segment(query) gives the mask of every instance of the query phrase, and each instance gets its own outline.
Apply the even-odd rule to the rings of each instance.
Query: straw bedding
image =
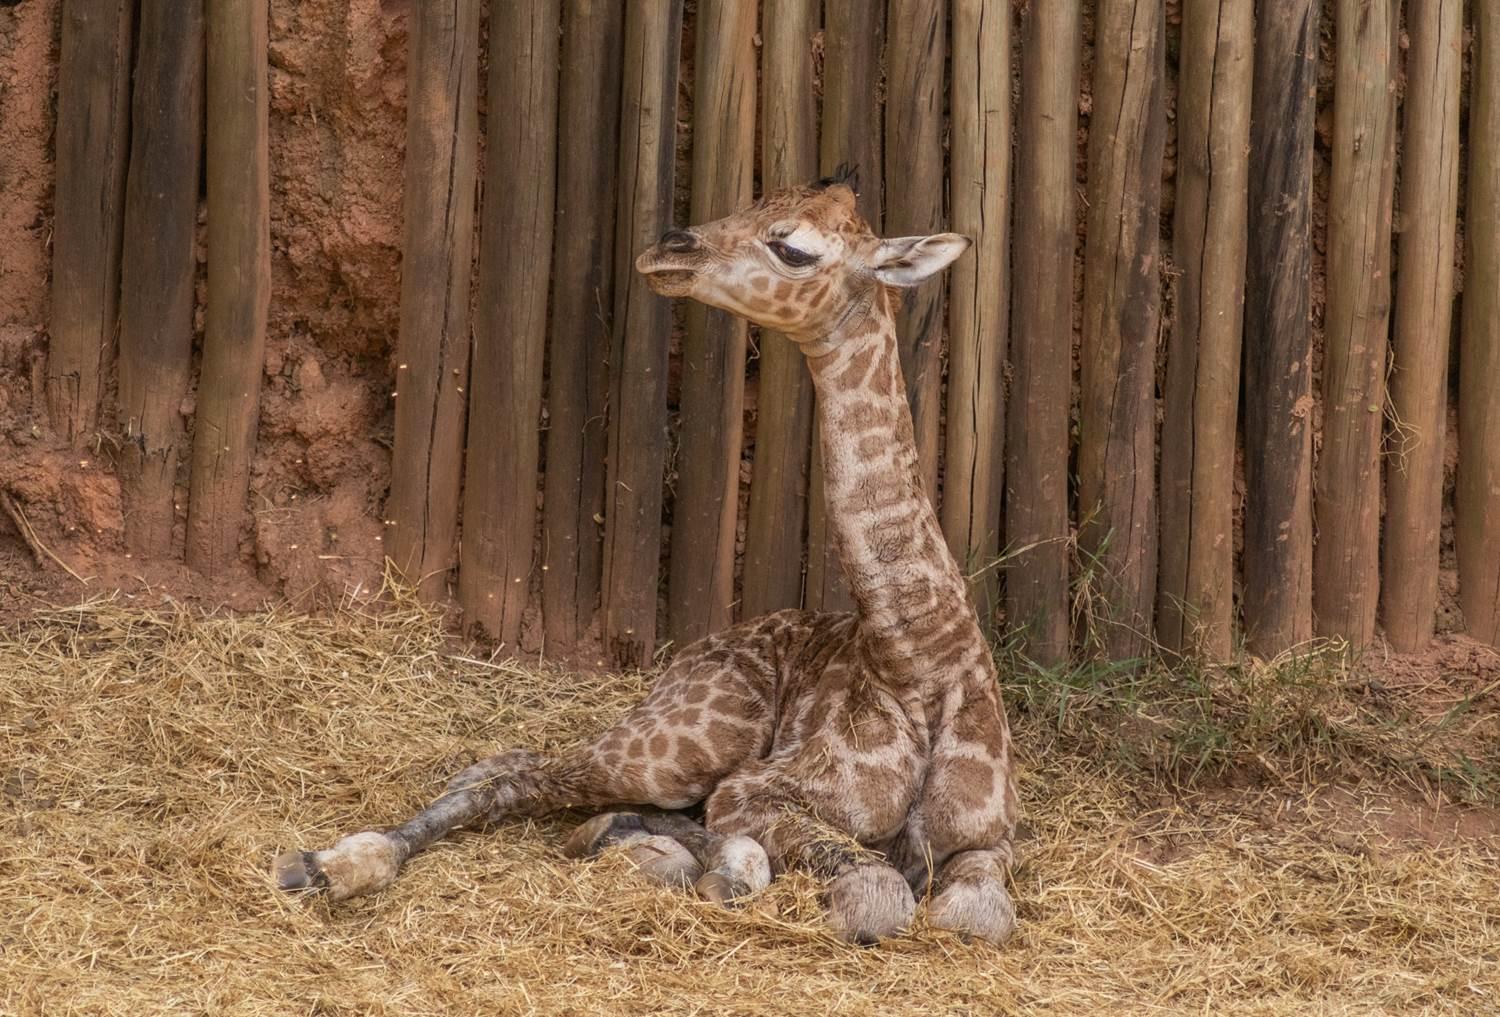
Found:
[[[323,847],[341,834],[400,820],[460,766],[500,743],[554,748],[596,730],[642,693],[641,677],[592,677],[466,657],[431,617],[401,606],[375,615],[206,617],[100,603],[46,613],[0,636],[0,1012],[20,1014],[933,1014],[1056,1013],[1343,1014],[1496,1013],[1500,1003],[1500,845],[1478,837],[1410,850],[1336,832],[1308,786],[1230,796],[1182,792],[1075,754],[1042,751],[1018,717],[1027,826],[1014,887],[1022,929],[1005,951],[972,947],[928,929],[869,950],[840,945],[823,931],[815,884],[790,876],[743,909],[728,912],[640,882],[619,856],[576,865],[557,855],[569,818],[456,837],[415,860],[392,890],[338,906],[278,896],[265,873],[268,860],[286,846]]]

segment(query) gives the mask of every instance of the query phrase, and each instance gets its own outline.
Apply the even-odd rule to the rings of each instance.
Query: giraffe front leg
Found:
[[[952,855],[942,866],[928,908],[929,921],[933,926],[998,945],[1002,944],[1013,934],[1016,924],[1014,907],[1006,886],[1006,872],[1012,855],[1008,847],[984,850],[969,850]]]
[[[739,834],[729,839],[746,843],[768,861],[764,878],[768,883],[772,872],[800,868],[826,880],[825,902],[829,923],[836,935],[848,943],[871,944],[908,928],[915,913],[916,901],[907,880],[879,854],[861,846],[853,838],[817,816],[794,796],[768,793],[769,787],[753,774],[724,784],[707,803],[712,831]]]

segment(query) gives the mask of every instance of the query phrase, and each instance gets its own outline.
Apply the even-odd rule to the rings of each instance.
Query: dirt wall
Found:
[[[270,7],[270,133],[272,184],[273,289],[258,447],[251,487],[252,513],[242,540],[244,572],[238,580],[202,593],[234,602],[277,592],[295,598],[333,598],[378,584],[381,566],[379,509],[388,483],[390,431],[390,358],[397,332],[407,10],[411,0],[272,0]],[[46,349],[55,107],[61,0],[25,0],[0,9],[0,340],[0,491],[7,492],[14,511],[0,513],[0,573],[17,570],[44,547],[101,588],[142,583],[194,588],[193,578],[171,563],[130,561],[122,549],[122,506],[109,455],[118,437],[106,426],[85,456],[65,447],[49,432],[39,382]],[[198,338],[201,342],[203,290],[200,246]],[[178,512],[186,512],[186,454]],[[191,392],[182,411],[192,416]]]

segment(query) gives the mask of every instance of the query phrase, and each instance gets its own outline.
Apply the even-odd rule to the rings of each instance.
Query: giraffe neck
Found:
[[[920,475],[913,425],[900,367],[893,310],[894,294],[879,285],[836,325],[832,335],[808,346],[808,360],[817,394],[817,416],[822,445],[827,515],[858,612],[863,641],[872,663],[888,676],[937,677],[978,653],[988,660],[988,652],[968,598],[966,582],[948,548]]]

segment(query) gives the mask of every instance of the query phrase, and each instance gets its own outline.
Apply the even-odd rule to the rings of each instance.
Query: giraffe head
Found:
[[[672,229],[636,259],[636,266],[656,293],[671,297],[691,297],[807,343],[827,336],[851,306],[867,299],[879,286],[911,287],[944,269],[970,246],[967,238],[953,233],[884,239],[877,237],[856,209],[855,173],[842,168],[838,174],[809,185],[784,188],[727,217],[687,229]]]

